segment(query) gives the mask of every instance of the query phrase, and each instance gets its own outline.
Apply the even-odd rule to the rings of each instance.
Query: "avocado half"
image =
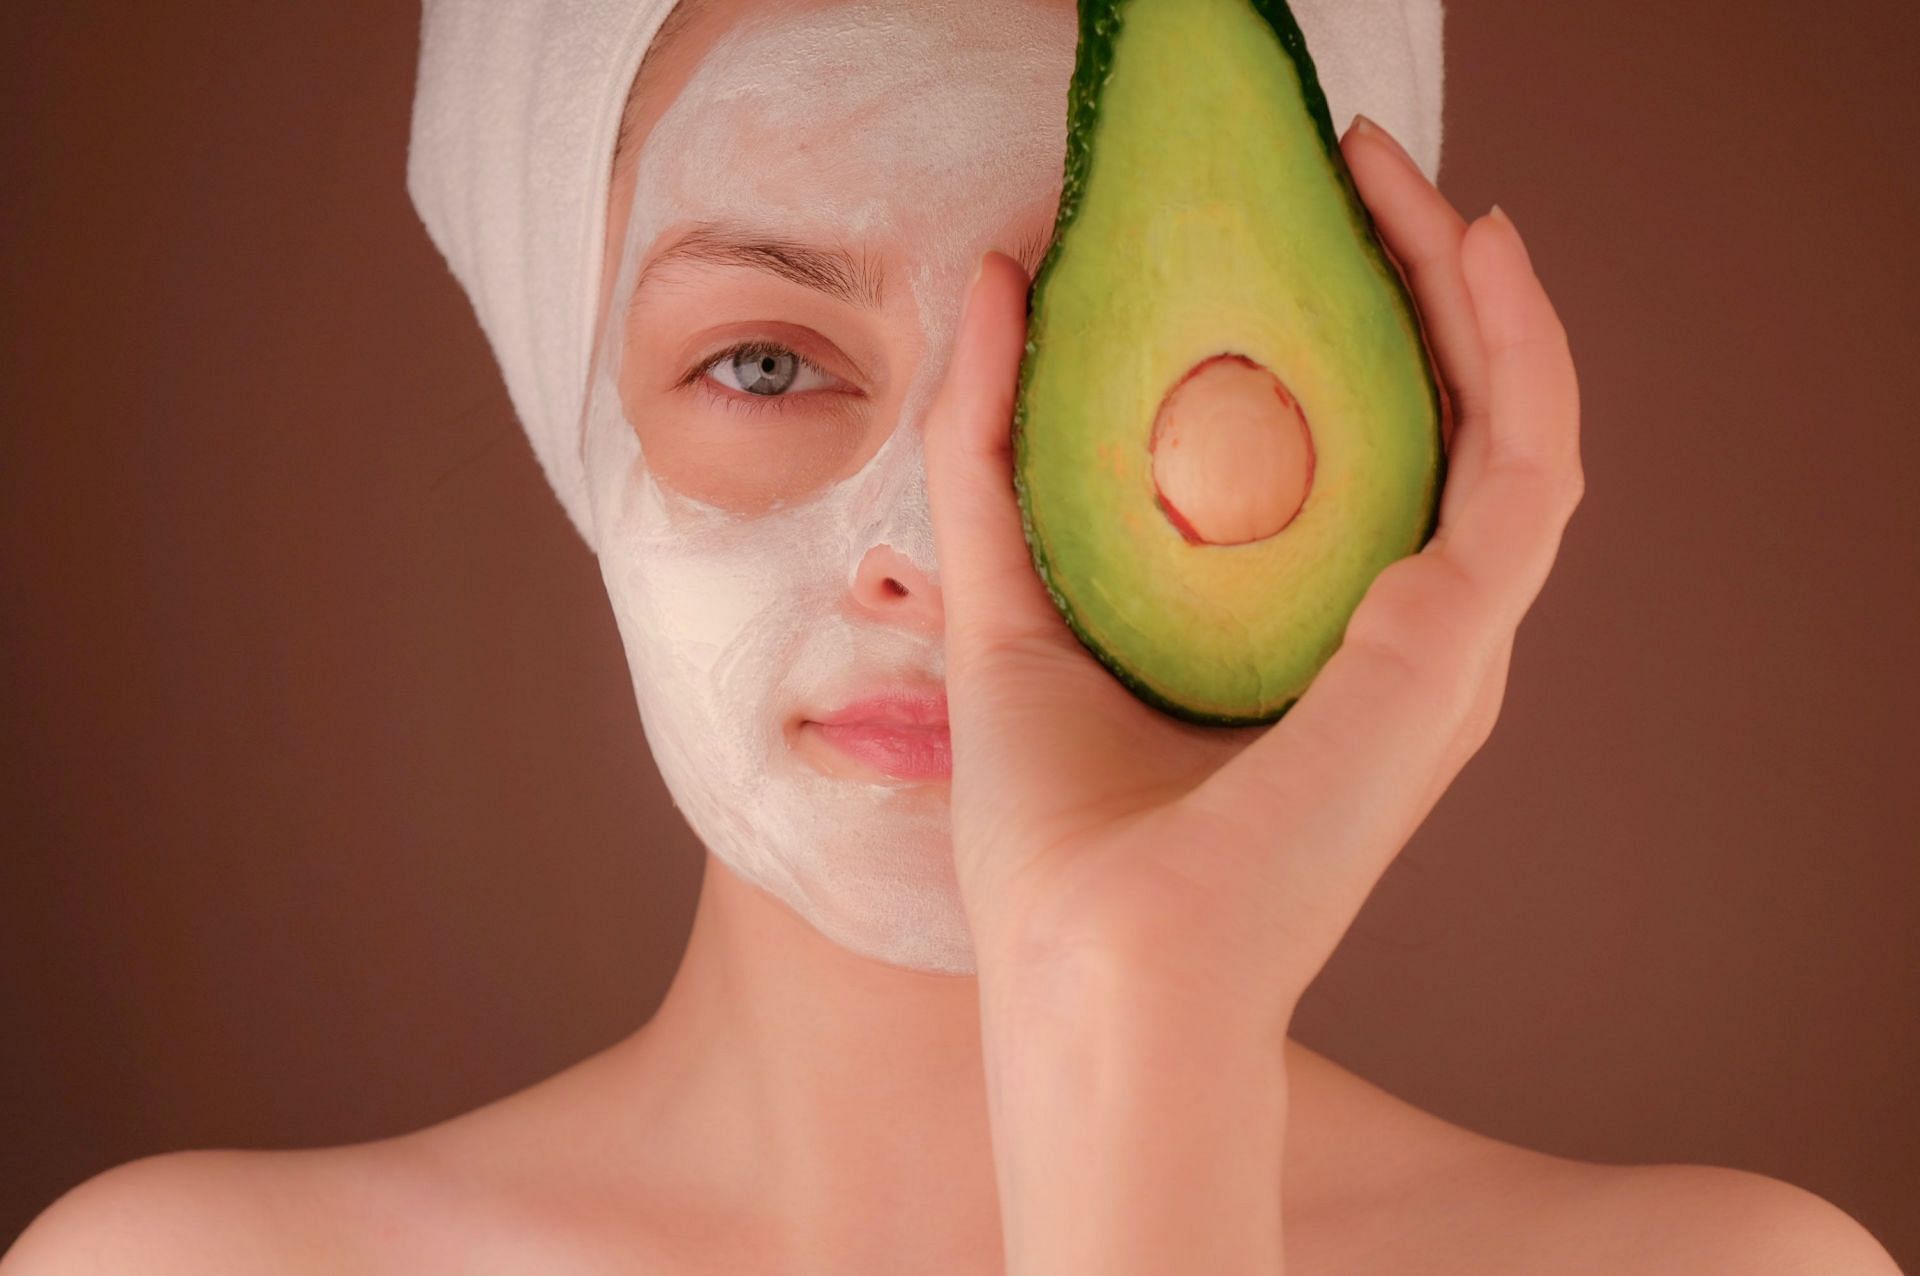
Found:
[[[1344,161],[1304,37],[1284,0],[1080,0],[1078,57],[1070,89],[1065,177],[1053,239],[1029,295],[1029,331],[1014,414],[1015,481],[1028,545],[1055,604],[1088,649],[1143,700],[1187,720],[1224,726],[1271,722],[1291,707],[1341,643],[1348,620],[1380,570],[1423,546],[1434,532],[1445,467],[1440,398],[1413,300],[1381,244]]]

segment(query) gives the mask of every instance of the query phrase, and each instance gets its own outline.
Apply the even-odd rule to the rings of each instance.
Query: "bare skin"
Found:
[[[0,1266],[5,1276],[92,1274],[539,1272],[565,1276],[622,1273],[920,1273],[955,1276],[1001,1272],[973,979],[891,969],[845,953],[780,905],[710,861],[687,954],[656,1017],[625,1041],[532,1088],[434,1127],[375,1143],[291,1152],[207,1151],[165,1155],[125,1165],[84,1184],[49,1210]],[[1798,1188],[1753,1174],[1698,1166],[1613,1167],[1584,1164],[1489,1139],[1420,1111],[1305,1047],[1288,1042],[1290,1114],[1285,1157],[1287,1270],[1299,1276],[1500,1276],[1504,1273],[1852,1274],[1896,1273],[1874,1242],[1840,1211]]]
[[[1007,1241],[988,1095],[994,1048],[983,1036],[983,982],[1017,978],[1027,917],[1063,920],[1061,900],[1000,893],[977,868],[971,883],[986,937],[981,977],[923,974],[854,956],[710,858],[687,951],[659,1013],[625,1041],[532,1088],[420,1132],[349,1147],[283,1152],[206,1151],[147,1158],[94,1178],[54,1204],[0,1264],[3,1276],[76,1273],[395,1272],[985,1274],[1006,1271]],[[1284,1235],[1284,1269],[1295,1276],[1541,1273],[1898,1273],[1884,1251],[1846,1214],[1802,1189],[1757,1175],[1705,1166],[1594,1166],[1498,1142],[1420,1111],[1284,1035],[1273,1070],[1284,1118],[1283,1160],[1271,1188]],[[1386,147],[1351,134],[1344,144],[1357,181],[1410,275],[1452,385],[1474,384],[1466,358],[1461,262],[1467,227],[1425,197]],[[639,114],[656,120],[677,84],[748,0],[711,0],[688,26]],[[1326,952],[1298,946],[1239,963],[1287,975],[1273,1006],[1245,998],[1246,1013],[1283,1024]],[[1004,320],[1019,283],[1012,262],[997,258],[980,292],[1003,302],[998,339],[978,312],[960,340],[977,353],[1011,337]],[[964,574],[992,564],[953,547],[956,450],[947,451],[941,558]],[[1484,669],[1469,736],[1490,729],[1505,671],[1504,646]],[[1071,918],[1111,956],[1134,936],[1121,912]],[[893,599],[903,625],[950,624],[931,586]],[[1192,741],[1167,748],[1170,766],[1210,771],[1238,752]],[[1372,881],[1326,912],[1321,949],[1330,949]],[[1375,875],[1399,848],[1385,837],[1366,868]],[[631,174],[615,187],[613,224],[622,225]],[[955,690],[956,777],[967,749]],[[981,371],[983,356],[956,358],[957,376]],[[1188,943],[1196,975],[1214,954]],[[1449,747],[1442,772],[1472,753]]]

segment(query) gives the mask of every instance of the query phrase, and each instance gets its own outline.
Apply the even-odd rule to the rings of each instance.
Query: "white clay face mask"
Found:
[[[811,723],[875,694],[940,695],[944,671],[922,445],[925,411],[943,375],[966,286],[981,253],[1048,230],[1060,186],[1066,102],[1076,40],[1073,6],[1024,0],[871,0],[755,13],[717,43],[646,138],[590,387],[583,442],[595,542],[651,749],[679,808],[714,856],[848,950],[894,965],[960,974],[975,968],[952,865],[947,788],[920,754],[884,766],[888,736],[842,758]],[[835,299],[712,249],[730,236],[845,252],[857,269],[835,272],[851,299]],[[692,381],[661,370],[732,349]],[[662,250],[691,241],[707,247],[656,270]],[[864,395],[834,395],[832,384],[861,385]]]

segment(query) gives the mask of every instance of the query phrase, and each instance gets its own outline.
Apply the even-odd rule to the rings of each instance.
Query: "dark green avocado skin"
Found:
[[[1078,0],[1079,31],[1075,69],[1069,85],[1067,139],[1062,191],[1050,246],[1036,273],[1028,297],[1028,316],[1032,315],[1078,213],[1093,155],[1102,88],[1108,78],[1130,0]],[[1057,585],[1033,521],[1024,475],[1027,395],[1036,342],[1029,336],[1020,372],[1012,426],[1015,486],[1024,532],[1036,567],[1057,609],[1084,646],[1140,699],[1173,716],[1203,725],[1226,726],[1260,725],[1279,720],[1297,699],[1265,715],[1248,717],[1211,715],[1171,701],[1139,680],[1087,634]],[[1302,31],[1285,0],[1243,0],[1267,23],[1296,67],[1307,108],[1323,148],[1344,192],[1354,221],[1366,228],[1364,250],[1373,256],[1424,330],[1424,320],[1400,273],[1382,247],[1377,226],[1360,195],[1345,162],[1322,89]],[[1413,553],[1430,541],[1437,528],[1447,466],[1446,450],[1439,449],[1432,513]],[[1436,419],[1441,410],[1440,392],[1429,361],[1427,382]]]

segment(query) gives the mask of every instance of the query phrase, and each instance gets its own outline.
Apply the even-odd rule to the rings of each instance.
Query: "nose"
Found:
[[[905,555],[885,543],[870,547],[859,562],[852,585],[854,603],[861,610],[879,621],[937,636],[944,630],[944,614],[940,588],[931,575],[917,566]]]

